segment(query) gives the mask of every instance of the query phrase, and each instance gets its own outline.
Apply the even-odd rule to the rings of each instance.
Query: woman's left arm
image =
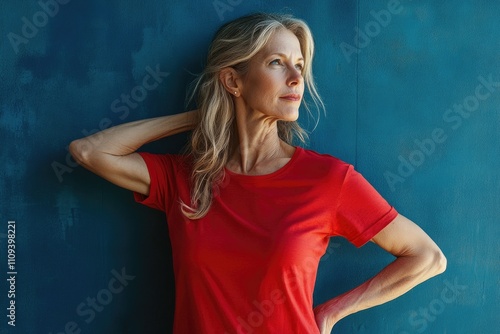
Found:
[[[411,221],[399,214],[395,219],[375,236],[372,241],[398,258],[396,259],[375,276],[361,285],[316,307],[314,311],[321,334],[329,334],[336,323],[346,316],[371,307],[382,304],[396,298],[426,280],[443,272],[446,268],[446,258],[440,249],[435,243],[424,231]]]

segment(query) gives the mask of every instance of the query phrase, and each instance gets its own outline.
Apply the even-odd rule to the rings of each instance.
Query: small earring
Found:
[[[237,95],[237,91],[235,91],[234,94]]]

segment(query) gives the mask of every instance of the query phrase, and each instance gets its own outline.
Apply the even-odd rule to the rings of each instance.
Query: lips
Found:
[[[289,95],[282,96],[279,98],[291,101],[300,101],[301,97],[299,94],[287,94]]]

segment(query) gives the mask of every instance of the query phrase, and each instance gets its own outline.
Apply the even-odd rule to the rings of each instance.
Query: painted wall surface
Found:
[[[500,130],[500,4],[495,1],[417,1],[405,0],[343,1],[269,1],[227,0],[183,1],[9,0],[0,2],[0,282],[0,333],[119,333],[170,333],[173,316],[173,278],[167,227],[162,214],[134,203],[131,193],[118,188],[76,165],[67,152],[69,141],[101,129],[126,122],[184,111],[186,86],[201,69],[209,42],[217,27],[232,19],[254,11],[285,11],[308,21],[314,34],[318,50],[313,69],[328,111],[311,136],[309,148],[334,155],[354,165],[397,210],[419,224],[442,248],[448,259],[448,270],[392,302],[351,316],[338,323],[332,333],[498,333],[500,322],[499,196]],[[320,264],[314,299],[316,305],[365,281],[393,259],[372,243],[359,249],[335,237]],[[150,152],[178,152],[188,137],[184,133],[143,147]],[[15,240],[15,264],[8,268],[8,240]],[[15,328],[7,324],[10,301],[15,301]],[[8,224],[15,220],[15,239]],[[15,288],[15,296],[9,296],[9,289]],[[14,275],[15,285],[6,280]]]

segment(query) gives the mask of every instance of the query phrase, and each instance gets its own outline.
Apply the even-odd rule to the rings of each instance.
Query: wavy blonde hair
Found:
[[[235,108],[231,94],[224,87],[219,78],[220,71],[227,67],[232,67],[239,73],[243,74],[247,71],[249,62],[267,43],[274,33],[280,29],[287,29],[296,35],[300,43],[302,54],[304,58],[303,75],[305,86],[318,111],[321,107],[324,111],[324,106],[318,93],[312,75],[312,62],[314,51],[314,42],[309,28],[305,22],[288,15],[258,13],[239,18],[224,25],[217,32],[209,48],[206,67],[194,83],[190,101],[196,96],[200,119],[192,134],[190,144],[187,151],[193,158],[193,168],[191,178],[191,205],[181,202],[181,209],[184,215],[191,219],[198,219],[204,217],[210,208],[214,195],[214,191],[224,177],[224,168],[237,144],[238,139],[235,124]],[[306,140],[307,134],[296,121],[290,122],[278,121],[277,125],[279,137],[290,145],[296,137],[302,142]],[[304,101],[304,104],[310,115],[309,105]]]

